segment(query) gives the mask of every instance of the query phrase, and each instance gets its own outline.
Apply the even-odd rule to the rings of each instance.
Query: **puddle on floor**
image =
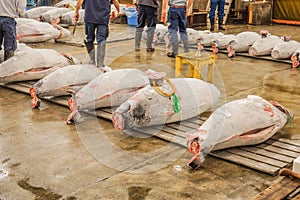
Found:
[[[128,188],[129,198],[129,200],[143,200],[147,197],[149,192],[150,192],[151,188],[137,186],[133,186],[133,187]]]
[[[62,196],[62,195],[55,193],[49,189],[45,189],[41,187],[36,187],[29,184],[28,181],[23,179],[24,180],[19,180],[18,183],[19,186],[24,189],[31,192],[31,193],[36,195],[36,198],[34,199],[42,199],[53,200],[57,200],[61,198]]]

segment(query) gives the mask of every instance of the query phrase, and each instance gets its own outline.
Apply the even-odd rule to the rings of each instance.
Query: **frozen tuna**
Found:
[[[139,91],[128,100],[119,106],[113,114],[112,119],[114,126],[117,130],[121,130],[129,128],[155,125],[175,122],[191,118],[211,109],[218,100],[220,96],[219,90],[212,84],[199,79],[189,78],[175,78],[171,79],[166,79],[161,86],[153,86],[149,85]]]
[[[60,23],[64,24],[73,25],[75,24],[74,15],[75,17],[75,11],[70,11],[66,13],[65,13],[60,16]],[[80,17],[78,21],[77,20],[77,25],[81,25],[84,24],[84,17],[85,11],[84,9],[80,9],[79,11],[79,15]]]
[[[254,32],[242,32],[238,34],[237,33],[235,40],[230,43],[231,44],[227,46],[227,50],[229,51],[228,56],[231,57],[235,55],[235,52],[248,52],[250,47],[255,43],[255,41],[259,39],[260,37],[260,35],[258,33]]]
[[[72,11],[72,9],[68,8],[56,8],[51,10],[50,10],[41,14],[40,16],[40,20],[44,22],[52,23],[56,23],[57,25],[57,21],[59,21],[61,16],[66,13],[70,11]]]
[[[32,108],[39,108],[41,100],[38,98],[45,97],[52,97],[68,95],[75,93],[87,84],[92,80],[102,74],[103,72],[98,68],[94,65],[88,64],[79,64],[75,65],[70,65],[56,70],[41,79],[33,85],[30,89],[30,93],[32,97]]]
[[[236,36],[232,34],[227,34],[229,35],[224,35],[216,39],[215,44],[216,42],[216,47],[221,50],[226,49],[227,46],[233,41],[234,41]]]
[[[214,42],[220,38],[224,36],[224,34],[222,33],[215,33],[204,31],[203,30],[203,34],[202,32],[200,37],[201,41],[201,44],[205,47],[211,47]]]
[[[76,7],[77,1],[78,0],[61,0],[61,1],[55,4],[54,7],[71,7],[69,6],[73,7]]]
[[[78,111],[88,109],[94,109],[103,107],[107,107],[118,106],[132,96],[135,92],[149,84],[148,77],[144,73],[139,70],[135,69],[117,69],[105,73],[99,76],[86,85],[76,93],[75,97],[69,100],[69,107],[72,112],[69,116],[67,120],[68,125],[74,121],[76,122],[80,115]]]
[[[22,51],[18,52],[11,58],[0,64],[0,82],[3,83],[22,81],[31,80],[37,80],[42,78],[54,71],[62,67],[72,64],[77,64],[81,63],[76,59],[66,54],[61,54],[54,50],[50,49],[27,49],[26,51]]]
[[[287,59],[291,58],[291,57],[296,50],[300,48],[300,43],[296,41],[292,40],[289,40],[289,38],[283,37],[282,36],[283,42],[278,43],[273,49],[271,53],[271,56],[276,59]]]
[[[258,96],[250,95],[244,99],[235,100],[225,104],[213,112],[209,118],[203,123],[195,133],[187,133],[188,147],[190,149],[194,149],[190,146],[197,146],[201,147],[201,152],[199,147],[198,151],[192,152],[195,156],[190,162],[198,159],[197,156],[203,157],[211,151],[232,147],[258,144],[264,142],[285,126],[287,122],[293,120],[293,113],[283,106],[273,101],[268,101]]]
[[[16,29],[18,41],[22,43],[33,43],[44,42],[52,39],[59,38],[61,34],[61,32],[48,23],[44,22],[40,22],[32,19],[18,18],[15,20],[17,21],[17,25]]]
[[[249,48],[249,54],[252,56],[271,55],[273,49],[276,45],[282,41],[280,38],[280,37],[272,35],[263,35],[260,39],[256,40],[253,45]]]
[[[32,9],[26,11],[22,17],[32,19],[39,20],[39,17],[44,13],[50,10],[55,9],[55,7],[49,6],[39,6],[41,7],[37,7],[31,8]]]
[[[291,57],[292,63],[292,67],[294,67],[295,68],[299,66],[300,54],[300,48],[296,50]]]

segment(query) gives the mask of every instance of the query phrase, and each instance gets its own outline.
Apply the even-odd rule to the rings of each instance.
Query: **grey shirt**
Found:
[[[10,17],[12,18],[16,18],[23,14],[24,14],[27,3],[27,0],[0,0],[0,16]]]
[[[159,7],[159,3],[158,0],[138,0],[138,5],[143,5],[152,7],[157,8]]]
[[[169,7],[171,5],[181,6],[185,6],[187,4],[187,0],[169,0],[168,3]]]

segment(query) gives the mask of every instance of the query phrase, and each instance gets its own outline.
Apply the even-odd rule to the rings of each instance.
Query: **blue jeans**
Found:
[[[168,22],[171,24],[168,26],[168,30],[170,38],[170,42],[172,45],[178,43],[178,29],[180,34],[181,39],[186,41],[188,39],[186,29],[187,22],[186,15],[186,8],[174,8],[170,7],[168,13]],[[173,53],[177,53],[178,52],[173,52]],[[177,50],[178,51],[178,47]]]
[[[39,0],[37,4],[37,6],[51,6],[51,0]]]
[[[96,40],[98,44],[102,42],[102,41],[106,41],[107,38],[109,34],[109,30],[108,25],[104,25],[89,23],[85,23],[85,30],[86,38],[86,42],[94,42],[96,38]]]
[[[6,17],[0,17],[0,50],[2,50],[2,44],[4,44],[4,50],[7,51],[14,51],[17,49],[16,34],[16,22],[14,18]]]
[[[210,3],[210,7],[209,18],[215,18],[215,13],[217,5],[218,7],[218,18],[223,18],[224,16],[224,12],[225,0],[211,0]]]

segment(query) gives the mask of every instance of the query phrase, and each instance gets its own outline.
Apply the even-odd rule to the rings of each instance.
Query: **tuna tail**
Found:
[[[40,106],[41,100],[37,97],[38,91],[38,89],[34,87],[31,87],[29,91],[30,94],[32,98],[31,105],[33,109],[35,108],[39,108]]]
[[[81,116],[79,112],[77,111],[79,110],[76,110],[72,111],[70,115],[68,117],[66,123],[67,125],[74,124],[74,123],[79,122],[79,120]]]
[[[228,54],[229,59],[230,58],[234,56],[235,56],[235,51],[231,45],[229,43],[229,46],[228,44],[226,48],[229,53]]]
[[[294,53],[291,57],[292,62],[292,66],[293,68],[297,68],[299,65],[299,52]]]

